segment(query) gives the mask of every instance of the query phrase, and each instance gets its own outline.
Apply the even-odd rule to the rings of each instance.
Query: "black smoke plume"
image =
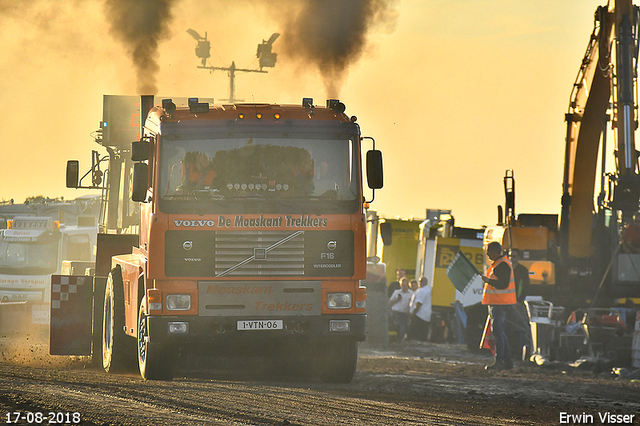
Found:
[[[113,36],[124,44],[131,58],[136,71],[137,83],[137,90],[139,94],[157,94],[156,76],[160,68],[157,62],[159,41],[169,37],[170,24],[173,18],[172,9],[179,0],[105,0],[105,10],[107,19],[110,24],[110,31]]]
[[[337,97],[350,65],[360,59],[365,51],[371,30],[381,26],[389,28],[395,25],[397,14],[395,7],[396,0],[302,0],[295,12],[285,15],[283,48],[286,55],[316,66],[322,75],[328,97]]]

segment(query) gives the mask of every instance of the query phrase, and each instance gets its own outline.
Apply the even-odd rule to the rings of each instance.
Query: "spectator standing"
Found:
[[[390,298],[393,293],[397,290],[401,288],[400,283],[401,278],[405,277],[407,272],[403,269],[396,269],[396,272],[397,280],[391,283],[388,287],[388,297]]]
[[[418,281],[414,279],[410,281],[410,288],[414,293],[419,290],[420,287]]]
[[[508,339],[505,330],[505,319],[509,306],[517,302],[516,298],[515,279],[511,262],[502,252],[502,247],[500,243],[493,241],[487,246],[486,255],[493,262],[486,272],[486,276],[481,277],[484,283],[482,304],[487,305],[492,322],[492,327],[491,331],[494,339],[496,354],[495,364],[486,366],[486,370],[505,370],[513,367]]]
[[[409,340],[427,341],[432,310],[432,290],[428,283],[428,279],[424,276],[419,278],[419,289],[413,294],[410,305],[411,321],[409,331]]]
[[[526,307],[524,301],[529,291],[530,282],[528,269],[519,262],[522,258],[522,254],[520,250],[516,248],[511,250],[511,259],[515,282],[516,294],[517,303],[509,307],[508,317],[515,328],[517,332],[519,340],[519,347],[521,351],[526,347],[526,352],[521,355],[525,356],[531,353],[532,342],[531,334]]]
[[[400,289],[394,291],[389,300],[389,305],[391,309],[394,321],[397,325],[398,329],[397,340],[400,344],[404,341],[408,327],[410,312],[410,303],[413,292],[409,287],[409,281],[405,276],[400,279]]]
[[[522,260],[522,252],[516,248],[511,250],[511,261],[513,269],[516,289],[516,294],[517,302],[523,302],[528,294],[530,285],[529,270],[523,265],[519,262]]]

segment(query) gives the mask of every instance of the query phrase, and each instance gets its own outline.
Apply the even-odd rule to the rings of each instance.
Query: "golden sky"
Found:
[[[400,0],[392,4],[395,15],[370,30],[362,57],[350,65],[337,86],[348,115],[357,115],[363,135],[374,137],[385,161],[385,189],[378,191],[372,207],[385,217],[424,217],[426,208],[452,209],[458,226],[475,227],[496,223],[496,205],[504,203],[502,179],[507,168],[516,170],[516,212],[560,213],[565,124],[570,92],[592,30],[594,10],[607,0]],[[101,0],[34,0],[21,2],[0,0],[0,98],[3,107],[0,116],[0,199],[21,201],[33,195],[76,197],[87,193],[64,188],[66,160],[80,159],[81,169],[89,169],[92,149],[98,148],[90,135],[100,126],[103,94],[138,94],[135,72],[125,47],[111,35]],[[274,44],[274,52],[279,53],[277,65],[266,74],[237,74],[236,97],[249,102],[299,103],[303,97],[311,97],[321,106],[329,95],[316,65],[283,53],[286,40],[280,7],[295,5],[297,0],[269,3],[260,0],[216,1],[180,0],[174,8],[174,15],[159,46],[157,85],[159,93],[177,96],[228,98],[228,79],[225,72],[198,69],[199,59],[194,55],[195,42],[185,31],[191,27],[212,41],[210,65],[256,68],[255,46],[275,32],[284,33]]]

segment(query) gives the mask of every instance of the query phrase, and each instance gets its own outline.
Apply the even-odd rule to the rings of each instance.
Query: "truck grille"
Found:
[[[281,232],[277,231],[269,232],[250,232],[241,231],[230,233],[224,233],[220,232],[215,236],[216,246],[214,254],[215,258],[215,276],[226,273],[227,276],[250,275],[254,276],[283,275],[299,276],[304,275],[305,247],[305,236],[303,232],[294,235],[290,232]],[[255,261],[257,248],[258,259],[264,252],[264,259],[269,262]],[[235,266],[253,257],[253,261],[249,261],[234,270]],[[269,250],[269,248],[288,238],[289,240]]]
[[[353,231],[284,231],[166,231],[165,273],[169,277],[300,277],[353,276]]]

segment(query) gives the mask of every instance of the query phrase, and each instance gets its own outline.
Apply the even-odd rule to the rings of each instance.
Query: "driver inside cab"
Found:
[[[190,152],[185,155],[181,189],[189,191],[201,189],[209,189],[217,174],[213,169],[205,153],[197,152]]]

